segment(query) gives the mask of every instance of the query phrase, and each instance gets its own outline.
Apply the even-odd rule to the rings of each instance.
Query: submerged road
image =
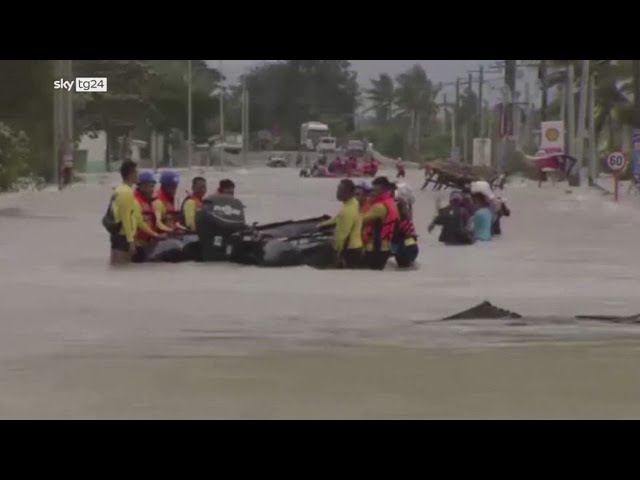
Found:
[[[507,408],[504,415],[489,407],[522,394],[515,381],[493,384],[493,400],[450,402],[451,398],[476,392],[473,382],[448,390],[447,372],[452,368],[463,378],[473,378],[472,370],[500,362],[528,358],[523,367],[537,372],[552,356],[561,366],[584,353],[585,344],[605,345],[611,361],[627,365],[628,355],[636,355],[635,341],[640,339],[640,326],[574,321],[574,314],[639,314],[640,259],[637,253],[640,212],[633,204],[614,205],[595,191],[566,192],[564,185],[539,189],[533,185],[516,183],[504,192],[514,216],[503,222],[504,237],[490,243],[456,248],[438,245],[436,233],[428,235],[425,229],[434,212],[435,192],[417,192],[416,223],[420,236],[420,269],[399,273],[391,266],[384,272],[317,271],[310,268],[263,269],[223,264],[147,265],[115,270],[108,266],[108,241],[99,222],[116,177],[100,180],[96,178],[63,192],[47,191],[0,197],[0,417],[131,418],[206,417],[217,418],[350,417],[367,418],[459,416],[464,410],[478,416],[563,415],[562,402],[550,403],[544,411],[519,400],[520,411]],[[249,221],[267,222],[336,212],[335,180],[298,178],[296,170],[239,169],[207,175],[211,187],[224,175],[236,180],[238,195],[247,206]],[[526,316],[524,322],[492,321],[439,322],[441,318],[486,300]],[[410,386],[425,375],[444,389],[436,397]],[[582,415],[608,415],[607,401],[582,411]],[[392,383],[362,372],[386,370],[394,371]],[[479,350],[493,357],[461,364],[461,359]],[[317,409],[301,407],[310,392],[317,392]],[[409,171],[409,181],[417,191],[422,179],[419,171]],[[637,402],[629,402],[629,410],[617,409],[620,415],[635,415]],[[567,384],[562,378],[548,379],[548,388]],[[300,393],[282,404],[283,390]],[[436,359],[443,367],[436,371],[426,364]],[[548,393],[554,398],[570,395],[557,389]],[[608,372],[601,362],[592,371]],[[487,378],[494,378],[495,370],[487,367]],[[640,391],[624,397],[640,400]],[[340,388],[332,391],[331,377]]]

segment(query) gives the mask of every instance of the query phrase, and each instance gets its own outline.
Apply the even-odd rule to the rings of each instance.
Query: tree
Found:
[[[414,156],[420,149],[421,126],[429,127],[437,114],[438,110],[436,99],[440,89],[429,79],[423,67],[419,65],[414,65],[397,77],[396,102],[400,114],[409,117],[410,121],[410,139],[409,143]]]
[[[30,170],[37,175],[51,180],[53,172],[53,163],[51,158],[52,142],[53,74],[53,65],[51,60],[0,60],[0,120],[4,121],[9,127],[16,131],[24,131],[29,140],[29,147],[31,154],[28,161]]]
[[[154,129],[165,133],[172,129],[187,130],[188,61],[184,60],[146,60],[145,62],[158,74],[149,86],[149,101],[153,108],[151,123]],[[220,87],[221,75],[217,69],[209,67],[204,60],[192,60],[192,107],[193,133],[194,137],[204,140],[213,133],[211,129],[212,119],[219,116],[219,97],[216,93]]]
[[[367,98],[372,104],[372,108],[375,113],[377,123],[387,123],[392,117],[395,101],[395,87],[394,82],[390,75],[384,73],[379,75],[378,79],[371,79],[371,88],[365,91]]]
[[[253,68],[241,81],[245,81],[250,94],[250,125],[252,130],[273,130],[276,126],[291,138],[297,138],[300,126],[304,122],[312,120],[322,121],[329,124],[333,131],[352,131],[354,126],[354,116],[358,103],[358,87],[356,75],[347,60],[287,60],[278,62],[266,62]]]
[[[633,109],[631,101],[632,85],[632,62],[625,60],[592,60],[590,71],[595,75],[595,126],[596,138],[600,136],[608,124],[608,148],[614,148],[616,130],[618,126],[632,123]],[[550,60],[546,62],[552,68],[565,68],[570,64],[574,64],[575,77],[575,86],[579,85],[582,70],[579,66],[579,60]],[[565,84],[565,77],[561,74],[548,74],[549,79],[547,83],[548,89]],[[551,111],[557,113],[560,109],[559,99],[551,103]]]
[[[140,60],[78,60],[73,62],[73,76],[104,77],[108,79],[107,92],[76,95],[74,99],[74,130],[77,137],[88,132],[105,131],[107,150],[105,156],[106,167],[109,171],[109,162],[115,149],[117,137],[128,136],[133,129],[140,125],[148,125],[153,115],[153,107],[149,97],[149,87],[157,75],[151,66]]]

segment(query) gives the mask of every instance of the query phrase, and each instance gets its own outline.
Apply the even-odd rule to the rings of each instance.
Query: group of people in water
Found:
[[[343,205],[336,216],[317,225],[318,230],[333,228],[333,265],[340,268],[383,270],[392,256],[400,269],[413,266],[419,254],[418,237],[413,221],[414,196],[408,185],[392,183],[386,176],[379,176],[370,183],[363,181],[356,183],[347,177],[338,182],[336,197]],[[196,176],[180,207],[176,208],[176,195],[180,179],[176,172],[166,171],[161,173],[157,182],[154,173],[147,171],[138,172],[136,162],[128,160],[123,162],[120,169],[122,184],[115,189],[103,218],[103,225],[110,234],[111,263],[146,262],[151,246],[171,236],[196,235],[196,214],[202,205],[207,189],[206,178]],[[461,191],[452,192],[447,206],[440,209],[428,228],[429,233],[437,226],[443,227],[439,240],[447,245],[468,245],[478,241],[488,241],[501,233],[500,219],[511,214],[505,201],[493,194],[487,181],[476,181]],[[232,180],[220,180],[216,195],[235,197],[235,187]]]
[[[187,193],[180,207],[176,207],[176,195],[180,177],[176,172],[168,171],[162,172],[157,183],[153,173],[148,171],[138,172],[137,164],[129,159],[122,163],[120,170],[122,184],[115,188],[102,222],[110,235],[111,253],[111,263],[145,262],[151,243],[173,235],[196,234],[196,214],[207,192],[207,183],[205,178],[200,176],[193,178],[191,191]],[[235,183],[228,179],[220,180],[217,194],[235,196]]]
[[[510,211],[504,199],[494,195],[487,181],[477,181],[460,191],[451,192],[448,205],[443,208],[438,207],[438,213],[428,227],[430,233],[437,226],[442,226],[439,241],[447,245],[469,245],[477,241],[489,241],[496,235],[501,235],[501,218],[510,216]]]
[[[335,227],[333,247],[335,252],[336,266],[344,268],[368,268],[374,270],[384,270],[388,260],[393,256],[398,266],[404,268],[412,266],[418,255],[417,235],[413,223],[413,199],[385,177],[381,176],[374,179],[370,185],[364,181],[356,184],[350,179],[344,179],[339,182],[336,194],[336,199],[344,204],[336,216],[318,225],[320,229],[331,226]]]

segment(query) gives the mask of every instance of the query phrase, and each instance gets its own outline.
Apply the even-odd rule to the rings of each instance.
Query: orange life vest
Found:
[[[393,197],[388,193],[384,193],[372,201],[371,207],[381,203],[386,207],[386,215],[384,220],[371,222],[364,227],[362,235],[365,245],[374,239],[377,249],[383,241],[392,241],[395,231],[397,222],[399,217],[397,205]]]
[[[169,196],[160,188],[156,193],[154,197],[154,201],[159,200],[165,205],[166,211],[163,218],[161,218],[161,222],[169,228],[173,228],[179,222],[181,213],[176,209],[175,204],[175,199]]]
[[[155,214],[152,207],[151,203],[143,197],[143,196],[139,191],[135,191],[134,196],[136,200],[141,205],[142,209],[142,216],[143,220],[149,227],[155,231]],[[152,238],[149,234],[139,228],[136,230],[135,240],[146,242]]]

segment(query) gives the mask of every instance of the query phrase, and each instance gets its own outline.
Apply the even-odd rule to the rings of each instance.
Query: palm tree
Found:
[[[595,128],[596,138],[600,137],[606,125],[608,128],[608,148],[614,148],[615,132],[619,126],[632,123],[632,106],[629,94],[632,93],[631,70],[631,62],[619,60],[592,60],[590,70],[595,76]],[[582,71],[578,66],[578,60],[556,60],[547,62],[552,67],[565,67],[573,62],[576,75],[575,84],[579,84],[581,77]],[[547,84],[548,89],[564,83],[564,77],[560,75],[551,75]],[[552,109],[557,108],[559,104],[557,99],[552,105]]]
[[[395,87],[393,79],[388,74],[384,73],[379,75],[378,79],[371,79],[371,87],[365,91],[367,98],[372,104],[371,110],[374,110],[377,122],[382,123],[386,123],[391,119],[394,107],[395,93]]]
[[[409,116],[411,124],[410,131],[411,144],[416,152],[419,150],[420,130],[421,119],[425,119],[427,126],[431,124],[438,111],[438,107],[436,102],[436,98],[440,90],[428,77],[422,66],[418,65],[414,65],[405,72],[399,75],[396,80],[398,86],[396,90],[396,104],[401,115]]]

